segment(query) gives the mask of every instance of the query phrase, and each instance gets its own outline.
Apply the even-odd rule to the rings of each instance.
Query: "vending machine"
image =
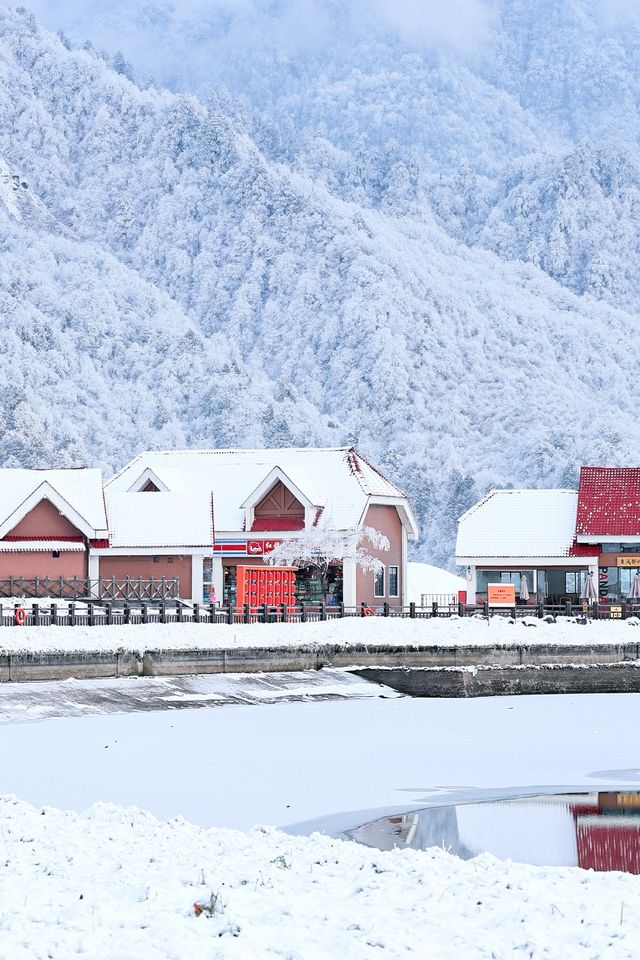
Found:
[[[248,603],[254,613],[261,605],[278,606],[285,604],[289,607],[294,606],[296,601],[296,568],[288,566],[245,566],[237,565],[237,583],[236,604],[238,609],[243,608]]]

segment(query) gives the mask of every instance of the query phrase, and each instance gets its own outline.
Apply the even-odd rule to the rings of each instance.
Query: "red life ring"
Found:
[[[369,607],[365,607],[364,610],[364,616],[376,616],[376,611]]]
[[[27,618],[27,614],[25,609],[21,607],[17,607],[15,611],[14,618],[16,625],[20,626],[25,625]]]

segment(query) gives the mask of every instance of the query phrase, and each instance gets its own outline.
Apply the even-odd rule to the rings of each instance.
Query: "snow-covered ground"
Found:
[[[559,618],[554,624],[528,617],[514,623],[505,617],[494,617],[489,620],[479,617],[455,617],[434,619],[356,618],[311,623],[261,624],[164,624],[82,627],[46,627],[0,628],[0,652],[41,651],[46,652],[79,650],[110,651],[120,650],[135,651],[171,649],[225,649],[280,647],[316,648],[331,645],[376,647],[382,645],[418,646],[520,644],[611,644],[640,642],[639,620],[635,617],[625,621],[592,621],[582,624],[568,618]]]
[[[323,960],[426,957],[435,959],[520,958],[552,960],[637,958],[640,939],[640,879],[625,874],[590,874],[574,869],[531,867],[496,861],[487,854],[465,863],[440,850],[382,852],[316,835],[310,838],[292,837],[273,830],[236,831],[204,830],[182,820],[160,823],[147,813],[99,805],[83,815],[35,808],[7,797],[0,802],[0,842],[4,864],[0,876],[0,959],[5,960],[63,960],[80,955],[95,960],[264,960]],[[198,917],[194,903],[206,907]]]
[[[423,595],[451,595],[457,597],[458,591],[467,589],[465,579],[441,568],[426,563],[410,562],[407,565],[407,602],[414,602],[421,605]]]
[[[498,861],[486,854],[465,863],[440,850],[382,852],[309,832],[318,829],[337,833],[391,812],[540,788],[636,788],[640,782],[637,741],[637,694],[492,698],[472,700],[357,699],[95,715],[89,703],[84,716],[77,716],[83,682],[67,681],[37,685],[59,712],[75,714],[41,721],[42,709],[16,709],[15,699],[36,685],[0,685],[0,851],[0,960],[62,960],[82,954],[94,960],[246,960],[325,960],[409,957],[555,960],[636,958],[640,933],[640,878],[618,874],[590,874],[574,868],[534,867]],[[147,696],[149,683],[173,697],[171,680],[115,681]],[[195,902],[211,905],[213,916],[195,914]],[[258,822],[289,828],[290,832],[254,828]]]

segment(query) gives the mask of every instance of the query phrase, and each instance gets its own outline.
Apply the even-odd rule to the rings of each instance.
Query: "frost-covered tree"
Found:
[[[323,593],[327,593],[327,574],[330,563],[348,561],[354,562],[364,572],[375,572],[383,568],[383,562],[370,551],[387,551],[391,548],[388,538],[377,529],[367,526],[357,526],[341,531],[319,525],[306,528],[294,537],[282,540],[264,559],[268,565],[291,565],[316,568],[320,572]]]

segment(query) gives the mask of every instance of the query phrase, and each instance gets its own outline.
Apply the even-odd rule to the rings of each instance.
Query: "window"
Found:
[[[60,551],[58,550],[53,550],[52,553],[52,557],[58,559],[56,558],[60,558]]]
[[[388,566],[389,594],[390,597],[399,597],[399,566]]]
[[[377,598],[385,596],[385,574],[384,567],[374,573],[374,596]]]

